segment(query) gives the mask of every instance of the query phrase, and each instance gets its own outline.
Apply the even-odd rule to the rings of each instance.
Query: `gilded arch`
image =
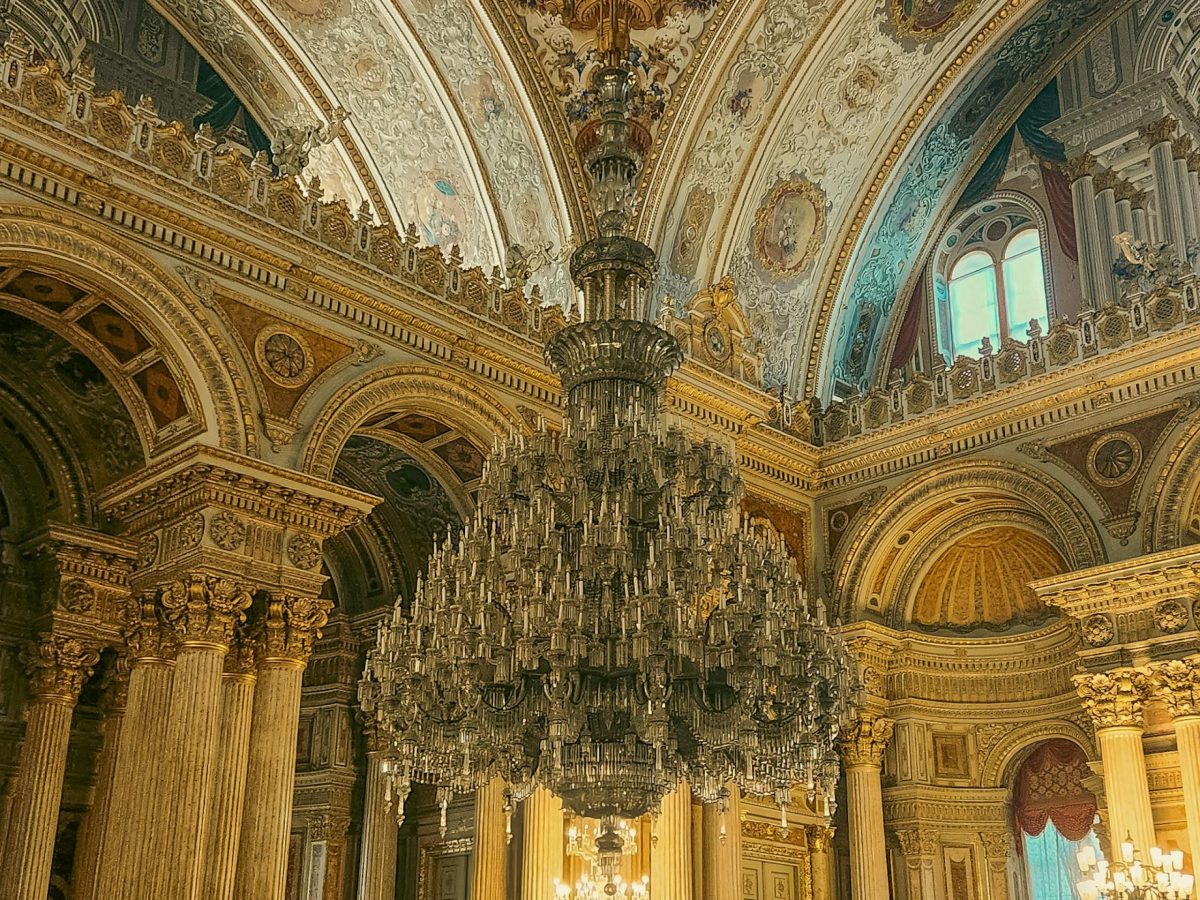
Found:
[[[1200,419],[1192,417],[1185,424],[1161,461],[1158,476],[1150,488],[1143,507],[1150,518],[1143,530],[1145,551],[1149,553],[1171,549],[1200,540],[1200,521],[1193,523],[1194,518],[1199,519],[1200,493]]]
[[[318,416],[301,452],[301,470],[316,477],[330,479],[338,456],[349,437],[376,413],[408,411],[431,414],[452,425],[482,448],[490,447],[493,437],[515,431],[528,431],[528,426],[515,414],[490,395],[480,390],[477,383],[435,367],[402,364],[379,369],[344,387],[328,401]]]
[[[1093,736],[1076,723],[1067,719],[1052,719],[1021,725],[1003,737],[985,756],[981,770],[982,787],[1010,787],[1016,770],[1027,754],[1038,744],[1047,740],[1059,738],[1071,741],[1080,747],[1089,759],[1096,759],[1098,755]]]
[[[1052,543],[1072,570],[1102,563],[1106,557],[1099,531],[1081,503],[1059,482],[1045,474],[1005,461],[972,459],[947,468],[916,475],[883,500],[859,524],[834,563],[836,574],[834,588],[842,621],[852,621],[869,614],[895,620],[895,605],[909,600],[900,590],[901,578],[909,567],[898,561],[913,563],[912,551],[905,552],[905,544],[919,545],[923,542],[903,537],[935,512],[945,524],[968,513],[975,496],[1004,501],[1005,513],[1001,518],[1016,519],[1027,529],[1037,522],[1039,532]],[[884,573],[889,595],[871,593],[872,577]],[[962,507],[957,517],[952,509],[956,504]]]
[[[0,205],[0,264],[33,266],[104,289],[106,297],[146,335],[177,382],[196,426],[176,440],[206,437],[215,444],[239,452],[253,452],[257,444],[244,385],[235,372],[231,352],[196,300],[175,285],[161,269],[135,247],[81,218],[37,208]],[[139,414],[128,402],[149,457],[161,449],[158,433],[145,409]],[[124,398],[132,391],[124,372],[105,371]],[[62,326],[43,314],[38,321],[58,331]]]

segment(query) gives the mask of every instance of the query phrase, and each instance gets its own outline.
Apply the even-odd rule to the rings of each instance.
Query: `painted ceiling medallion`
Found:
[[[796,179],[779,184],[771,193],[766,203],[757,213],[753,234],[753,244],[760,263],[769,271],[785,278],[795,277],[807,270],[819,251],[824,239],[826,212],[826,199],[822,189],[805,179]]]
[[[889,10],[892,23],[901,37],[927,40],[939,38],[963,22],[976,8],[978,0],[890,0]]]

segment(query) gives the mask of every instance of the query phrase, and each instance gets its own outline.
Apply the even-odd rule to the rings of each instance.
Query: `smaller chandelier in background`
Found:
[[[1195,876],[1183,872],[1183,852],[1179,850],[1165,852],[1156,846],[1150,848],[1148,861],[1143,861],[1140,849],[1135,847],[1131,837],[1127,835],[1121,846],[1121,858],[1110,863],[1102,854],[1098,856],[1089,844],[1078,851],[1077,860],[1083,879],[1075,886],[1080,900],[1192,900]]]
[[[616,870],[622,859],[635,857],[638,851],[636,826],[626,820],[618,820],[612,825],[613,835],[606,835],[604,824],[594,820],[585,819],[573,823],[567,828],[566,855],[580,860],[585,869],[573,886],[557,879],[554,886],[556,900],[635,900],[648,896],[649,876],[644,876],[629,882]]]

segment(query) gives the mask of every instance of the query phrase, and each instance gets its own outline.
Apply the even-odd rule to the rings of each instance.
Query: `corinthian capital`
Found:
[[[910,863],[916,861],[922,856],[929,857],[934,856],[937,852],[937,837],[934,831],[922,828],[898,829],[895,833],[904,855]]]
[[[72,704],[76,702],[84,683],[91,674],[99,656],[99,652],[75,639],[51,635],[45,635],[38,640],[27,645],[22,654],[22,659],[29,674],[31,693],[40,700],[58,701]]]
[[[273,595],[269,600],[261,634],[262,650],[265,659],[284,659],[306,662],[311,652],[314,641],[320,637],[321,629],[326,623],[332,605],[328,600],[312,597],[281,595]]]
[[[1163,662],[1154,667],[1152,678],[1153,686],[1158,695],[1164,702],[1173,718],[1200,715],[1200,660],[1180,660],[1176,659]]]
[[[832,846],[834,835],[834,829],[827,825],[813,825],[808,827],[807,839],[809,849],[811,853],[818,853],[827,852]]]
[[[884,716],[862,713],[852,726],[842,734],[839,745],[846,767],[865,765],[881,766],[884,752],[894,730],[894,721]]]
[[[184,643],[212,643],[228,645],[232,638],[234,625],[244,620],[246,611],[252,602],[248,587],[223,578],[197,575],[174,582],[161,591],[160,596],[164,619],[172,626]]]
[[[1178,126],[1177,122],[1173,117],[1168,115],[1141,127],[1139,131],[1148,146],[1152,147],[1160,143],[1171,141]]]
[[[1077,675],[1073,679],[1083,706],[1097,729],[1124,726],[1142,727],[1143,723],[1144,704],[1150,689],[1150,677],[1145,670],[1133,668],[1123,668],[1104,673]]]
[[[1090,154],[1086,153],[1067,160],[1063,167],[1070,182],[1086,176],[1094,175],[1099,167],[1098,160]]]

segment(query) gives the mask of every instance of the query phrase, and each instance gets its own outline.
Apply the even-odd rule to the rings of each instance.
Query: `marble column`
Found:
[[[1144,855],[1156,842],[1142,743],[1144,703],[1150,686],[1148,672],[1133,668],[1122,668],[1103,673],[1076,676],[1074,680],[1084,707],[1092,719],[1102,762],[1109,831],[1114,847],[1129,834]]]
[[[655,900],[693,900],[692,872],[691,793],[688,784],[684,782],[663,799],[660,813],[654,825],[650,859],[650,891]]]
[[[1188,840],[1188,851],[1193,861],[1200,861],[1200,659],[1194,657],[1186,660],[1170,660],[1155,666],[1154,686],[1171,715],[1174,729],[1182,784]]]
[[[216,760],[212,787],[202,879],[204,897],[210,900],[232,900],[246,786],[246,762],[249,746],[256,672],[253,648],[244,640],[236,643],[225,658],[224,672],[221,679],[220,718]]]
[[[1109,170],[1100,170],[1095,174],[1093,186],[1096,192],[1096,215],[1097,227],[1104,255],[1103,275],[1097,289],[1100,303],[1114,302],[1117,298],[1117,285],[1112,270],[1112,263],[1120,252],[1112,238],[1121,231],[1118,219],[1115,190],[1117,183],[1117,177]]]
[[[1180,259],[1186,259],[1186,233],[1183,215],[1182,198],[1176,176],[1171,142],[1177,125],[1172,118],[1166,117],[1140,129],[1150,149],[1150,159],[1157,200],[1162,240],[1174,247]]]
[[[1200,232],[1194,194],[1192,190],[1187,158],[1191,150],[1191,140],[1185,135],[1172,140],[1172,150],[1175,181],[1179,196],[1184,228],[1185,244],[1181,259],[1186,260],[1186,248],[1200,237]]]
[[[384,740],[375,728],[367,727],[367,767],[360,854],[358,900],[394,900],[397,866],[397,811],[389,808],[384,767],[387,756]],[[481,898],[487,895],[473,895]]]
[[[24,658],[30,681],[30,702],[25,715],[25,731],[18,757],[4,851],[0,861],[0,871],[4,872],[0,894],[2,900],[45,900],[48,892],[72,716],[80,692],[98,658],[98,652],[75,639],[46,634],[26,649]]]
[[[561,801],[544,788],[538,787],[524,802],[524,820],[520,900],[554,900],[556,880],[563,880],[564,842],[564,815]]]
[[[272,595],[262,629],[258,673],[254,696],[243,818],[234,894],[237,900],[282,900],[285,884],[295,769],[297,733],[303,672],[315,639],[327,619],[328,602],[314,598]]]
[[[102,704],[105,710],[102,743],[97,764],[97,774],[90,807],[84,817],[79,832],[76,848],[73,879],[75,900],[96,900],[96,886],[104,825],[108,821],[122,736],[129,684],[128,659],[122,657],[107,686]]]
[[[496,778],[476,792],[474,822],[474,863],[471,894],[472,900],[506,900],[508,845],[505,808],[506,802],[506,787],[502,779]],[[395,835],[392,828],[393,866],[394,859]]]
[[[1117,228],[1119,232],[1129,232],[1139,239],[1144,239],[1137,231],[1134,221],[1132,203],[1137,193],[1130,183],[1123,181],[1118,181],[1115,191],[1115,204]]]
[[[165,620],[176,629],[179,644],[168,712],[165,755],[170,761],[158,800],[158,814],[149,834],[156,845],[152,896],[195,900],[207,896],[203,876],[222,710],[222,674],[235,623],[242,618],[252,602],[249,588],[214,576],[194,576],[163,588],[160,598]]]
[[[1187,186],[1191,194],[1193,208],[1196,212],[1197,222],[1197,227],[1200,228],[1200,151],[1193,149],[1188,155],[1186,160],[1188,173]]]
[[[156,605],[150,598],[138,602],[139,616],[126,636],[131,668],[126,708],[113,780],[111,809],[120,813],[111,815],[102,823],[97,857],[99,861],[95,882],[95,897],[105,900],[127,900],[139,895],[139,889],[149,881],[153,850],[143,838],[148,833],[158,802],[158,782],[165,773],[162,764],[166,731],[162,722],[163,712],[169,708],[175,653],[174,633],[159,622]]]
[[[717,804],[705,804],[703,815],[704,829],[703,842],[703,897],[707,900],[742,900],[741,867],[742,846],[740,789],[735,785],[729,784],[729,797],[723,814]]]
[[[808,826],[807,837],[810,859],[812,894],[812,900],[833,900],[834,894],[833,868],[830,852],[833,839],[833,829],[825,825]]]
[[[1155,243],[1155,238],[1145,206],[1145,195],[1139,191],[1132,202],[1132,213],[1135,237],[1147,243]]]
[[[881,773],[884,750],[892,735],[894,723],[881,715],[863,714],[843,736],[840,747],[846,773],[851,873],[851,883],[855,900],[888,900],[889,894],[882,801]]]
[[[1106,243],[1111,242],[1111,237],[1101,235],[1096,214],[1095,193],[1093,181],[1097,165],[1095,157],[1085,154],[1068,162],[1067,171],[1070,178],[1076,231],[1081,292],[1086,304],[1094,308],[1099,308],[1106,272],[1104,261],[1107,250]]]

